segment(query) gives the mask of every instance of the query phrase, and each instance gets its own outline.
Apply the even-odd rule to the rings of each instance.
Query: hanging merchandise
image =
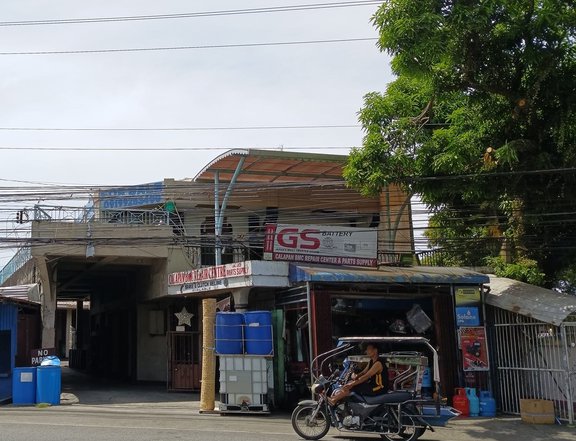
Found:
[[[389,330],[394,333],[401,334],[407,334],[407,327],[405,322],[401,319],[395,319],[389,327]]]
[[[418,304],[414,304],[412,308],[406,315],[408,322],[417,333],[422,334],[432,327],[432,322],[430,318],[426,314]]]

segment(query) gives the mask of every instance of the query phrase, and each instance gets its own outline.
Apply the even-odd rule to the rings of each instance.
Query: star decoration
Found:
[[[178,321],[178,326],[183,325],[191,326],[191,320],[193,316],[194,318],[194,314],[188,312],[186,308],[187,307],[183,307],[181,311],[178,313],[173,314],[177,317]]]

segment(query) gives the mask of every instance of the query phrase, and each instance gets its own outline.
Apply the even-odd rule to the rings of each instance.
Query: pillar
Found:
[[[245,288],[240,288],[232,290],[232,295],[233,295],[235,311],[238,312],[245,312],[248,308],[248,303],[250,290],[249,286]]]
[[[69,352],[73,347],[74,334],[73,329],[74,329],[72,324],[73,310],[69,309],[66,312],[66,331],[65,342],[66,340],[65,348],[65,352],[64,356],[69,359]]]
[[[215,386],[216,376],[215,367],[216,363],[215,356],[215,340],[214,331],[216,311],[216,299],[203,299],[202,304],[202,368],[200,402],[200,412],[213,411],[215,406]]]
[[[41,303],[41,317],[42,325],[41,344],[43,348],[56,348],[55,326],[56,312],[56,277],[52,277],[52,272],[56,273],[56,267],[51,271],[45,258],[36,259],[37,268],[41,285],[40,297]]]

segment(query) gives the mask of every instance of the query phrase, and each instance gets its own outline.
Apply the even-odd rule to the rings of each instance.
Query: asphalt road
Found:
[[[292,430],[287,415],[262,417],[250,415],[228,416],[200,414],[180,409],[135,409],[130,407],[102,408],[95,406],[63,406],[51,408],[18,408],[6,406],[0,408],[0,441],[171,441],[176,440],[199,441],[294,441],[299,439]],[[576,429],[565,426],[533,426],[521,423],[518,419],[495,419],[491,420],[463,420],[452,422],[448,428],[440,428],[434,433],[426,432],[421,439],[425,441],[471,441],[475,440],[498,441],[520,440],[525,441],[555,440],[563,441],[576,441]],[[380,439],[373,436],[351,436],[332,429],[324,440],[332,441]]]

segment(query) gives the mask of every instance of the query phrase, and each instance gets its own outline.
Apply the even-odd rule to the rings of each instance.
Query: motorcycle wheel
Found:
[[[330,418],[326,414],[324,409],[319,409],[314,419],[310,418],[316,409],[316,406],[306,405],[296,407],[292,414],[291,421],[294,430],[301,438],[308,440],[318,440],[325,436],[329,430],[330,426]]]
[[[413,419],[408,413],[402,411],[400,419],[402,426],[398,434],[381,434],[381,438],[385,439],[389,441],[416,441],[425,432],[425,428],[418,427],[418,422]],[[390,431],[395,431],[398,429],[394,427],[389,427]]]

